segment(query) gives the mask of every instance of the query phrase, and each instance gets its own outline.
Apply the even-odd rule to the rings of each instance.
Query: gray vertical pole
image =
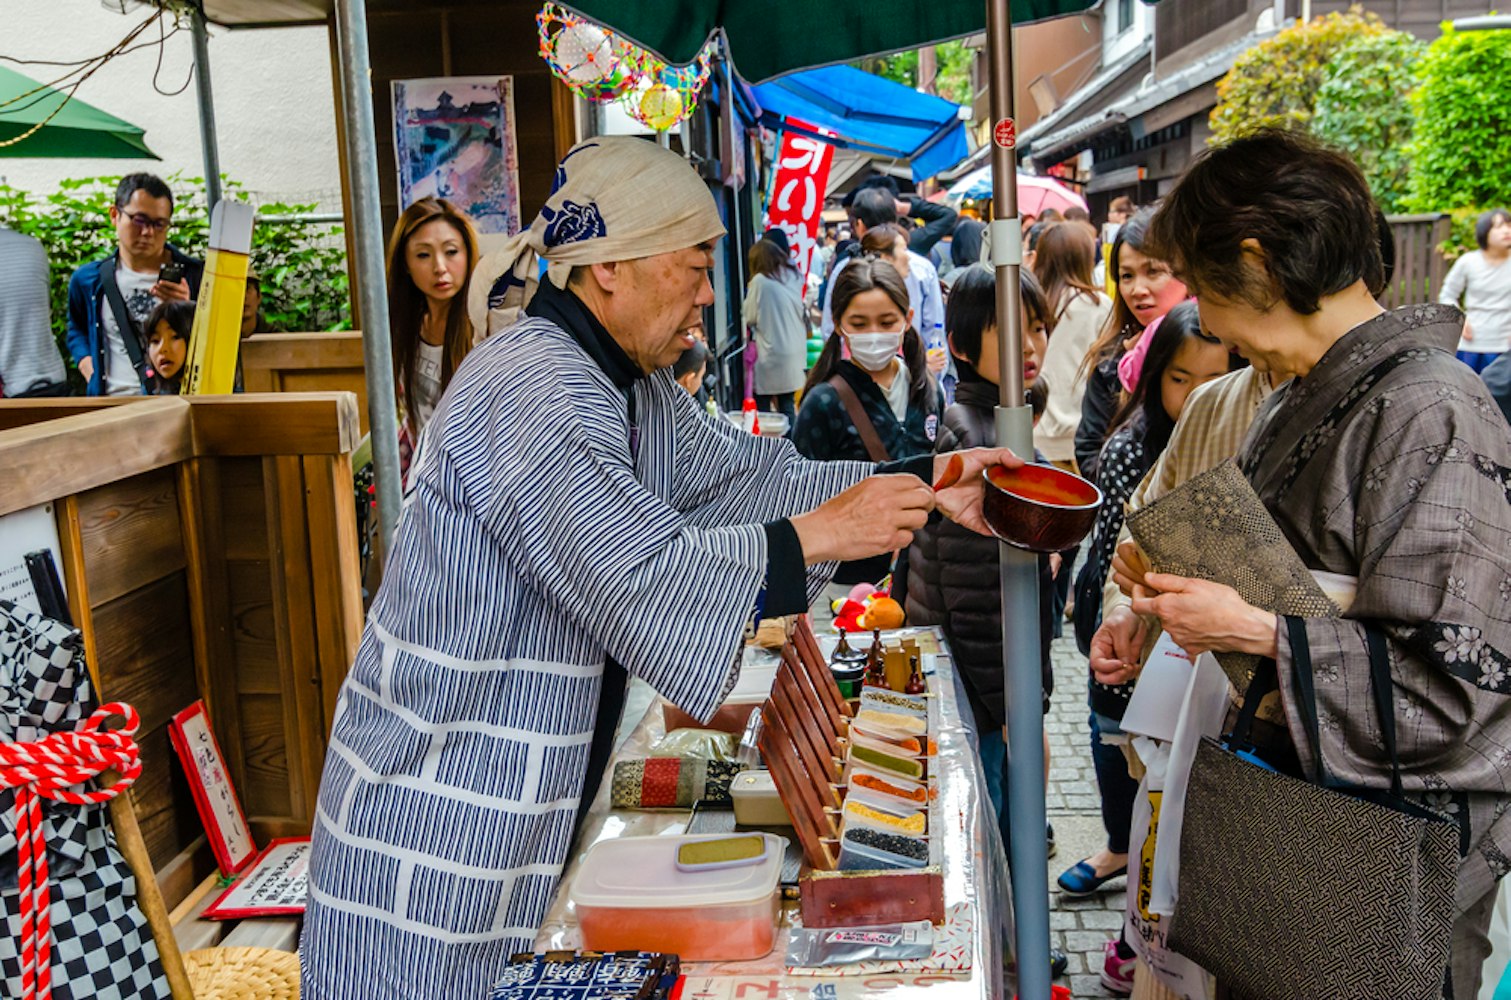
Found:
[[[354,235],[360,309],[363,320],[364,361],[383,559],[387,559],[400,511],[401,497],[397,429],[397,410],[389,334],[384,252],[378,181],[376,140],[371,89],[365,0],[335,0],[337,41],[343,96],[342,109],[352,205],[349,214]]]
[[[207,39],[207,27],[202,4],[192,13],[192,30],[194,66],[207,199],[207,213],[212,212],[221,199],[221,176]]]
[[[1006,806],[1009,812],[1011,878],[1014,916],[1017,995],[1024,1000],[1051,1000],[1043,734],[1037,555],[999,543],[1008,756]],[[1022,371],[1022,328],[1020,306],[1021,231],[1017,215],[1015,140],[994,141],[992,153],[993,201],[991,252],[995,274],[1000,356],[1000,404],[996,411],[997,442],[1032,460],[1032,412],[1026,403]],[[991,112],[994,130],[1015,128],[1010,0],[988,0],[988,52]]]

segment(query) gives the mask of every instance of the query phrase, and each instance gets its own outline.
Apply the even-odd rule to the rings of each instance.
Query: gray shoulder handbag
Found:
[[[1424,1000],[1443,997],[1459,864],[1457,827],[1448,819],[1403,798],[1397,748],[1389,654],[1383,634],[1374,625],[1367,628],[1372,696],[1393,774],[1390,791],[1354,787],[1331,777],[1322,758],[1311,656],[1302,619],[1288,618],[1297,703],[1313,747],[1318,747],[1318,783],[1291,777],[1253,762],[1248,741],[1256,707],[1266,687],[1275,686],[1275,661],[1262,660],[1231,735],[1224,743],[1204,738],[1190,772],[1180,847],[1179,896],[1168,944],[1212,972],[1235,1000],[1312,997],[1333,1000]]]

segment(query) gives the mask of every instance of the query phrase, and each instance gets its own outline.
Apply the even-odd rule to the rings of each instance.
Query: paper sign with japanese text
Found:
[[[311,842],[309,838],[285,838],[272,841],[232,886],[203,912],[208,919],[236,919],[248,917],[300,914],[304,911],[308,892],[308,867]]]
[[[174,715],[168,734],[183,765],[212,849],[223,874],[230,875],[239,872],[256,853],[255,843],[218,744],[210,727],[203,700]]]

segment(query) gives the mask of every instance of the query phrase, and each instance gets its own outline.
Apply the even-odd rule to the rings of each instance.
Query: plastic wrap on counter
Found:
[[[786,958],[788,967],[811,968],[842,965],[868,961],[896,961],[928,959],[934,946],[934,927],[926,920],[893,925],[849,928],[791,928]]]

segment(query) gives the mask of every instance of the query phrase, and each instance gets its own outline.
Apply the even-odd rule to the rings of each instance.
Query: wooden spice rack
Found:
[[[807,617],[799,618],[785,647],[770,699],[761,707],[762,731],[759,745],[777,790],[793,822],[807,864],[800,878],[801,917],[805,927],[865,926],[927,919],[939,925],[944,919],[941,859],[933,855],[929,866],[915,870],[838,871],[840,813],[845,799],[844,772],[852,713],[830,671]],[[937,838],[931,838],[931,855],[937,852]]]

